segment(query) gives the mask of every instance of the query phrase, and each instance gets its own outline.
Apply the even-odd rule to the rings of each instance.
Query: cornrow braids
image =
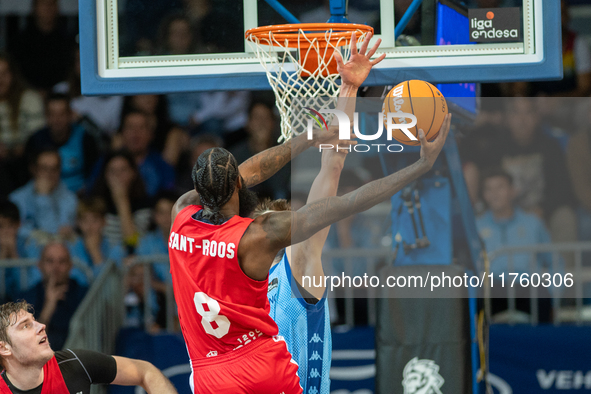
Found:
[[[202,205],[204,206],[203,217],[215,224],[223,224],[224,218],[220,210],[230,199],[234,191],[239,174],[237,161],[231,153],[225,149],[217,147],[208,149],[200,155],[193,169],[192,176],[193,182],[196,190],[199,194]]]

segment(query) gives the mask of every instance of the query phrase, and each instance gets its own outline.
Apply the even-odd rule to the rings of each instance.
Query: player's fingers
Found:
[[[451,124],[451,119],[452,115],[453,114],[449,113],[446,116],[446,118],[444,120],[445,127],[444,132],[444,137],[447,137],[448,133],[449,133]]]
[[[365,38],[360,48],[359,54],[364,55],[365,55],[368,46],[371,39],[372,35],[373,34],[369,33],[365,36]]]
[[[424,146],[428,143],[427,142],[424,131],[421,129],[419,129],[418,135],[421,145]]]
[[[334,55],[334,57],[337,63],[337,66],[340,70],[340,68],[344,67],[344,62],[342,56],[338,50],[335,50]]]
[[[381,55],[376,59],[372,61],[371,60],[371,65],[373,66],[377,64],[383,60],[386,56],[385,52],[384,54]]]
[[[350,140],[339,140],[339,145],[342,146],[353,146],[358,144],[358,141],[352,139]]]
[[[350,132],[350,137],[349,135],[350,140],[355,140],[357,137],[352,129]]]
[[[440,140],[445,141],[450,129],[451,118],[451,114],[448,113],[445,117],[441,127],[436,138],[434,142],[439,142]]]
[[[350,47],[351,55],[357,55],[358,53],[357,49],[357,45],[356,32],[353,32],[351,36]]]
[[[381,43],[381,39],[378,39],[367,54],[368,58],[371,58],[374,54],[378,48]]]

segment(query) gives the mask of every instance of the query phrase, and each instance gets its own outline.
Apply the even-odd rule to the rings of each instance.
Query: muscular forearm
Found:
[[[292,271],[295,278],[299,278],[304,275],[311,276],[311,275],[320,276],[324,275],[321,259],[322,251],[331,226],[327,226],[305,241],[292,246],[292,256],[290,260]],[[344,164],[346,154],[342,153],[338,153],[333,150],[324,150],[322,153],[322,163],[320,172],[313,182],[308,198],[307,205],[320,199],[335,196],[337,192],[340,177]],[[324,286],[316,288],[307,289],[311,294],[319,298],[322,297],[324,290]]]
[[[291,245],[302,241],[323,228],[348,216],[364,211],[385,200],[399,191],[405,186],[425,173],[432,167],[425,159],[420,159],[417,162],[389,176],[369,183],[343,196],[326,198],[307,205],[292,214],[291,237]]]
[[[308,140],[305,133],[294,137],[282,144],[268,149],[248,159],[239,166],[239,171],[244,180],[247,187],[252,187],[267,180],[289,162],[289,161],[313,145],[313,140]]]
[[[176,394],[177,392],[171,382],[155,367],[151,366],[145,374],[143,381],[142,388],[144,388],[148,394]]]
[[[113,356],[117,364],[117,375],[111,384],[127,386],[140,386],[146,390],[149,394],[177,394],[177,391],[167,378],[153,365],[149,362],[121,357],[117,356]]]
[[[344,84],[341,88],[338,100],[336,109],[345,112],[351,121],[353,121],[358,88],[352,85]],[[338,127],[338,122],[336,122],[336,118],[334,116],[332,124]]]
[[[239,166],[240,173],[244,179],[247,187],[251,187],[263,182],[271,177],[291,160],[312,146],[317,141],[308,139],[305,132],[299,136],[295,136],[281,145],[270,148],[248,159]],[[355,107],[355,101],[358,88],[352,85],[344,84],[341,89],[337,106],[338,109],[347,113],[352,120]]]

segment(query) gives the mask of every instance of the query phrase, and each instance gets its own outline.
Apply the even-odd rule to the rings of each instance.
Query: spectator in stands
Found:
[[[124,96],[82,96],[81,91],[80,66],[80,51],[76,49],[73,66],[66,79],[57,84],[53,88],[53,92],[66,95],[71,99],[71,106],[75,120],[86,127],[88,131],[96,129],[103,139],[109,139],[119,129],[121,112]]]
[[[499,168],[486,170],[482,177],[483,191],[483,197],[489,209],[477,220],[477,228],[488,253],[493,253],[504,247],[542,244],[551,242],[550,236],[545,226],[538,216],[527,213],[515,204],[516,192],[511,175]],[[491,261],[491,271],[496,275],[514,273],[526,273],[531,274],[536,272],[542,275],[542,269],[546,269],[552,272],[564,272],[563,264],[561,259],[558,267],[553,267],[551,256],[544,253],[537,254],[535,259],[528,253],[516,253],[511,256],[503,255],[498,256]],[[540,299],[540,321],[548,322],[551,307],[548,299]],[[504,311],[507,307],[506,299],[500,299],[493,302],[493,313]],[[517,309],[529,314],[529,299],[517,299]],[[546,296],[550,295],[546,292]]]
[[[206,15],[203,15],[198,25],[198,34],[200,42],[205,46],[207,52],[219,53],[242,52],[245,50],[244,37],[244,24],[241,12],[237,12],[232,6],[233,2],[215,1],[209,0],[213,7]],[[224,23],[224,32],[220,35],[219,28],[220,23]]]
[[[37,154],[32,167],[33,178],[29,183],[10,194],[9,198],[18,206],[21,216],[22,230],[27,237],[32,236],[40,244],[47,242],[48,237],[59,235],[67,239],[72,235],[72,231],[75,221],[77,199],[76,195],[70,191],[60,177],[61,162],[59,152],[55,150],[42,150]]]
[[[17,206],[12,202],[8,200],[0,200],[0,259],[38,258],[39,252],[37,246],[30,243],[19,233],[20,223],[20,214]]]
[[[189,152],[186,152],[181,159],[181,165],[178,166],[176,189],[181,194],[187,190],[191,190],[194,186],[191,175],[193,167],[197,161],[197,159],[202,153],[208,149],[216,147],[224,147],[223,140],[219,137],[213,134],[204,133],[192,138],[190,141],[190,147]]]
[[[196,47],[196,41],[194,35],[194,29],[190,21],[182,14],[173,14],[166,18],[160,27],[160,47],[159,54],[164,55],[183,55],[201,53]]]
[[[125,255],[124,249],[121,244],[113,244],[105,237],[103,232],[106,222],[107,207],[104,201],[97,197],[92,197],[81,200],[78,205],[77,216],[77,227],[79,234],[72,243],[70,243],[69,248],[72,258],[77,259],[91,268],[95,277],[99,274],[105,263],[110,260],[120,265]],[[86,275],[80,270],[74,267],[71,276],[83,285],[89,285]]]
[[[42,274],[43,280],[34,287],[23,294],[22,298],[31,303],[34,307],[36,319],[41,323],[47,325],[48,339],[54,349],[62,349],[67,337],[70,321],[78,306],[82,301],[88,288],[80,285],[76,280],[70,278],[70,272],[72,268],[72,261],[67,247],[63,244],[54,242],[46,245],[42,252],[38,267]]]
[[[59,13],[58,0],[33,0],[32,18],[26,29],[22,32],[11,46],[15,57],[26,79],[33,87],[47,92],[57,83],[65,79],[66,74],[71,67],[75,45],[74,37],[68,34],[65,24],[59,22]]]
[[[261,102],[256,102],[251,105],[249,112],[248,121],[244,130],[247,136],[247,140],[234,146],[229,148],[239,164],[249,158],[262,151],[271,147],[276,144],[277,121],[272,108],[269,104]],[[284,167],[270,179],[258,185],[252,189],[262,198],[267,197],[272,199],[289,198],[289,181],[290,171],[288,167]]]
[[[570,30],[569,25],[569,13],[567,0],[561,0],[562,36],[562,45],[563,79],[556,81],[551,81],[537,82],[532,84],[532,95],[540,95],[570,97],[581,97],[588,96],[591,92],[591,53],[588,42],[585,38]]]
[[[183,0],[184,9],[182,14],[186,15],[192,26],[199,26],[206,17],[213,11],[213,7],[210,0]]]
[[[38,151],[45,149],[57,149],[61,158],[61,179],[72,192],[79,192],[84,186],[98,160],[99,155],[98,142],[96,138],[88,133],[80,124],[73,123],[73,115],[68,97],[61,94],[53,94],[48,97],[46,106],[47,126],[30,137],[25,149],[25,155],[29,158],[33,158]]]
[[[484,214],[477,221],[477,227],[480,235],[484,241],[488,253],[491,253],[503,247],[539,244],[552,242],[550,236],[545,226],[538,216],[526,212],[514,204],[516,193],[512,177],[502,169],[488,169],[482,177],[483,187],[483,196],[488,208]],[[507,273],[511,272],[524,273],[539,272],[536,267],[531,266],[530,255],[526,253],[515,254],[511,268],[507,256],[500,256],[491,262],[491,271],[495,273]],[[549,268],[552,261],[540,259],[547,256],[540,253],[538,264]]]
[[[167,15],[177,12],[182,8],[182,4],[180,0],[152,0],[149,4],[142,0],[129,0],[124,3],[125,32],[122,38],[122,54],[129,56],[153,55],[156,51],[157,27],[161,25],[162,21]]]
[[[31,241],[26,239],[19,231],[20,225],[20,216],[18,208],[15,204],[8,200],[2,200],[0,203],[0,259],[27,259],[39,257],[39,250],[38,245]],[[24,289],[20,289],[20,269],[16,267],[6,270],[6,294],[13,295]],[[36,267],[31,267],[27,269],[27,282],[29,288],[37,283],[41,278],[40,273]]]
[[[126,248],[126,253],[133,253],[140,237],[147,231],[151,217],[150,202],[135,161],[132,155],[125,151],[116,151],[107,155],[101,168],[99,177],[92,189],[94,195],[103,199],[107,205],[106,223],[104,233],[111,244],[123,244]]]
[[[164,305],[164,300],[162,293],[158,293],[150,286],[149,296],[150,298],[150,307],[151,315],[147,317],[150,321],[146,322],[145,310],[144,306],[146,302],[144,280],[144,271],[147,267],[143,264],[137,264],[131,266],[125,277],[126,285],[126,293],[123,300],[126,310],[126,314],[124,326],[129,327],[143,328],[148,322],[148,331],[155,333],[165,326],[165,314],[162,313]]]
[[[26,88],[13,61],[5,55],[0,54],[0,161],[9,161],[21,156],[27,138],[36,130],[42,127],[45,123],[42,97],[34,91]]]
[[[200,100],[198,108],[191,108],[190,119],[190,125],[195,128],[197,133],[206,132],[213,132],[219,134],[229,133],[238,130],[246,125],[248,121],[250,94],[248,91],[218,91],[216,92],[204,92],[200,93]]]
[[[163,254],[168,255],[168,241],[170,230],[172,224],[171,215],[172,208],[178,198],[178,195],[168,192],[160,194],[157,198],[153,213],[151,231],[145,234],[140,240],[136,252],[137,256],[145,256]],[[159,282],[171,281],[169,264],[156,264],[153,266],[155,275]]]
[[[516,193],[515,203],[527,212],[535,214],[548,223],[552,237],[555,242],[576,240],[576,217],[572,207],[574,202],[572,190],[565,159],[562,150],[557,142],[543,133],[540,127],[537,114],[532,99],[516,98],[507,104],[507,117],[509,132],[505,140],[498,138],[501,142],[493,153],[500,160],[498,164],[512,176]]]
[[[150,126],[149,117],[145,113],[133,110],[125,114],[122,120],[120,134],[120,144],[116,143],[115,148],[122,148],[128,151],[133,157],[145,185],[145,189],[149,197],[154,197],[160,190],[172,190],[174,186],[175,175],[172,166],[163,160],[162,156],[150,148],[152,142],[154,137],[154,131]]]
[[[153,138],[149,148],[159,153],[165,161],[173,167],[178,164],[180,156],[186,149],[189,143],[189,138],[187,133],[182,129],[172,123],[169,116],[168,105],[165,96],[159,95],[138,95],[125,97],[122,113],[122,118],[126,117],[128,113],[138,111],[142,112],[146,115],[148,122],[153,134]]]

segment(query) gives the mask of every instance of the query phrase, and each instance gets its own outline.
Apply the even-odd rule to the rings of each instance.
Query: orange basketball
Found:
[[[402,130],[396,129],[392,130],[392,137],[399,142],[408,145],[420,145],[418,138],[418,130],[422,128],[428,141],[432,141],[436,137],[443,122],[445,115],[449,112],[445,98],[437,88],[430,83],[420,80],[409,80],[396,85],[387,95],[383,103],[384,121],[385,126],[387,129],[387,113],[392,113],[401,112],[415,115],[417,122],[416,126],[409,127],[408,131],[415,136],[417,140],[414,140],[407,136]],[[394,116],[392,122],[396,124],[410,123],[412,119]]]

